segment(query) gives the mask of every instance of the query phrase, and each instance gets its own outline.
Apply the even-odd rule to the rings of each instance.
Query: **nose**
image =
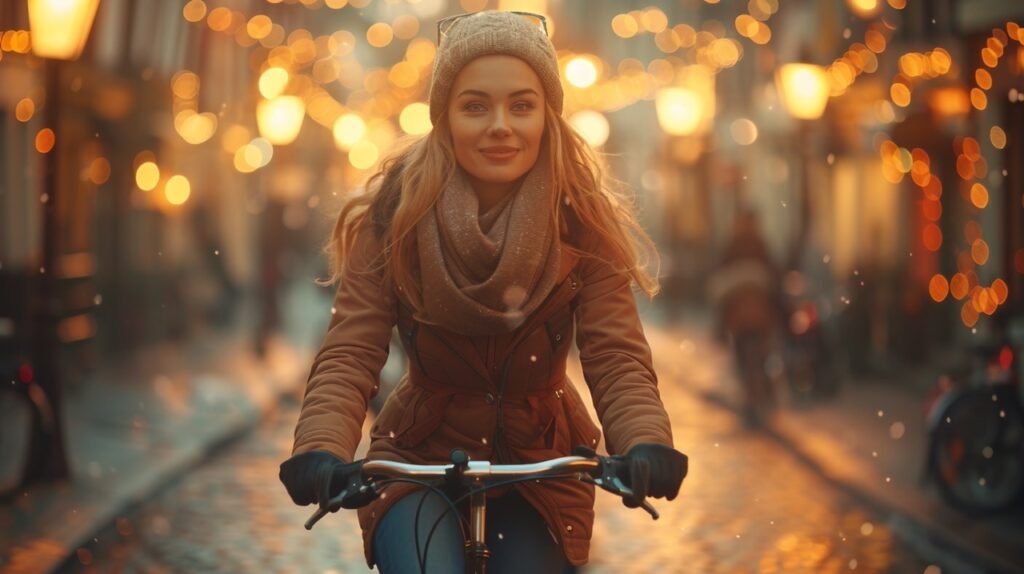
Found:
[[[490,136],[499,138],[504,137],[510,134],[510,131],[507,119],[507,115],[504,110],[498,109],[493,116],[493,120],[488,130]]]

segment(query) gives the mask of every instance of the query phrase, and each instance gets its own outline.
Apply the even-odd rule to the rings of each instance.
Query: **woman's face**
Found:
[[[545,125],[545,95],[539,78],[530,66],[518,58],[504,55],[489,55],[477,58],[464,67],[455,78],[448,106],[448,116],[456,159],[459,165],[469,176],[478,195],[496,201],[504,194],[512,190],[516,182],[532,168],[537,159]]]

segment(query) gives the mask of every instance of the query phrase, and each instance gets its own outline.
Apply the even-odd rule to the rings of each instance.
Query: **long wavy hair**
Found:
[[[403,147],[386,159],[366,183],[365,192],[348,200],[341,209],[324,250],[329,255],[331,276],[324,284],[333,284],[339,280],[358,233],[369,229],[382,241],[383,249],[376,259],[375,270],[384,265],[386,285],[400,291],[414,308],[421,309],[415,227],[433,207],[457,167],[446,110],[431,132]],[[658,292],[657,271],[660,262],[654,244],[637,220],[634,202],[625,192],[621,182],[606,177],[602,162],[594,151],[557,112],[545,103],[545,130],[542,149],[548,152],[553,182],[551,224],[557,228],[564,215],[576,220],[584,233],[594,233],[601,253],[585,252],[571,245],[567,247],[584,257],[599,257],[630,276],[634,284],[651,298]],[[654,275],[646,270],[653,264]]]

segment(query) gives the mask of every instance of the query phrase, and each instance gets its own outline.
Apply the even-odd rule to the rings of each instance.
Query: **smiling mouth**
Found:
[[[504,147],[496,147],[494,148],[485,148],[480,150],[480,153],[489,159],[504,160],[510,159],[516,155],[520,151],[516,148]]]

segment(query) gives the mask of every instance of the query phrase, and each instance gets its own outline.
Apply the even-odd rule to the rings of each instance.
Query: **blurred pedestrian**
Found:
[[[710,296],[716,307],[716,333],[721,341],[729,345],[733,353],[735,364],[744,392],[744,421],[753,426],[761,424],[765,416],[775,405],[776,399],[771,358],[781,359],[778,353],[778,336],[783,323],[783,307],[781,303],[781,273],[771,256],[761,230],[757,213],[749,208],[743,208],[736,215],[731,236],[717,268],[709,281]]]
[[[635,253],[653,247],[628,204],[608,188],[593,153],[561,115],[563,100],[556,55],[541,16],[489,11],[442,19],[429,100],[433,130],[393,156],[368,183],[368,191],[342,209],[332,236],[335,278],[340,280],[329,330],[312,367],[296,432],[293,457],[281,464],[281,478],[296,504],[327,504],[347,483],[368,402],[375,393],[393,326],[398,325],[410,369],[372,426],[368,458],[427,464],[447,463],[453,448],[465,449],[471,459],[507,463],[533,462],[570,454],[576,445],[596,447],[601,434],[564,371],[574,326],[584,372],[604,428],[607,450],[648,471],[633,475],[632,487],[638,496],[675,498],[685,474],[687,458],[675,448],[630,284],[653,296],[658,287]],[[491,571],[565,572],[587,562],[593,518],[594,487],[582,480],[558,480],[522,483],[495,493],[487,511]],[[419,572],[412,524],[421,496],[408,496],[416,486],[391,485],[386,494],[359,510],[367,561],[384,573]],[[448,514],[431,542],[428,572],[462,571],[464,546],[454,515]],[[446,507],[430,495],[420,520],[429,525]]]

